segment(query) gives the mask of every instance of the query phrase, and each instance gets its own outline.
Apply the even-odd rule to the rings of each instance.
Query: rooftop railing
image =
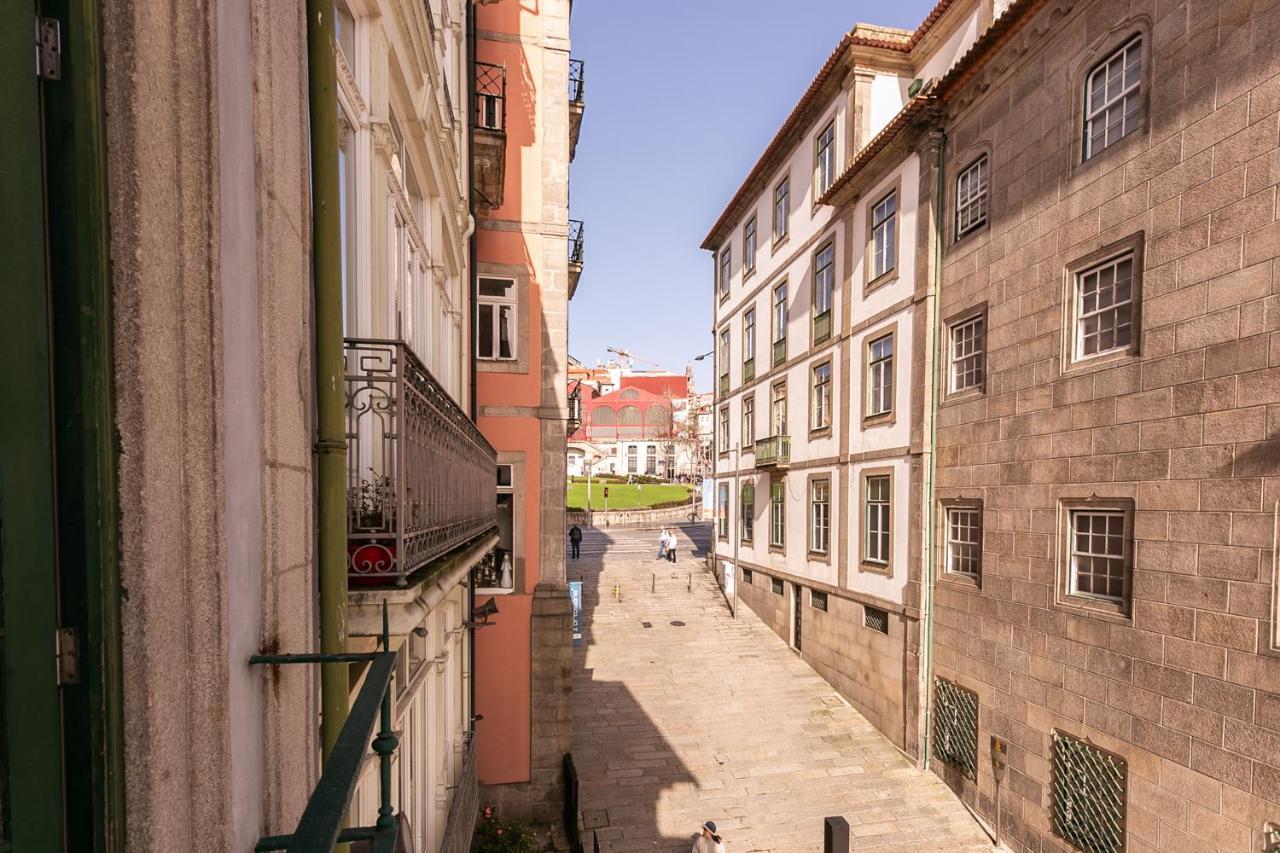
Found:
[[[584,99],[584,83],[585,79],[584,62],[580,60],[571,59],[569,65],[569,101],[576,103],[582,103]]]
[[[583,264],[584,250],[584,225],[582,221],[570,219],[569,223],[568,246],[568,255],[569,263],[579,265]]]

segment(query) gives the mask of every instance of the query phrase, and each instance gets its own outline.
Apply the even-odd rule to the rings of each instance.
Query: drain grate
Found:
[[[685,622],[678,620],[674,620],[670,622],[670,626],[679,627],[683,627],[687,624]]]
[[[642,621],[642,627],[647,629],[652,628],[652,623],[647,621]]]

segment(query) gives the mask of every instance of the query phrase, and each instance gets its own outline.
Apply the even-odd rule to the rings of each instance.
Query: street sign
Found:
[[[574,646],[580,645],[582,638],[582,616],[581,618],[583,589],[582,581],[570,581],[568,585],[572,612],[572,642]]]

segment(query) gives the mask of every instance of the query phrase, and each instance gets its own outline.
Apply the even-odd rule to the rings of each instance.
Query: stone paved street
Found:
[[[709,525],[685,525],[676,565],[655,561],[657,531],[586,530],[582,558],[569,564],[570,578],[584,580],[583,642],[575,651],[573,752],[579,773],[588,851],[595,828],[603,851],[688,851],[694,830],[707,818],[717,821],[732,853],[809,853],[822,850],[822,818],[838,814],[850,821],[853,850],[991,851],[987,837],[938,779],[914,767],[747,609],[734,621],[703,560],[710,533]]]

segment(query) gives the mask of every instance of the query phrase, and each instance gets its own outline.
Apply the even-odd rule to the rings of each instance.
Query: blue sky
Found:
[[[577,0],[572,19],[573,54],[586,63],[585,114],[576,158],[571,168],[571,215],[586,222],[586,252],[583,276],[569,311],[570,354],[591,365],[611,346],[629,349],[678,372],[694,356],[711,350],[711,259],[698,245],[840,37],[857,21],[913,28],[937,0],[793,0],[789,3],[776,0]],[[695,366],[699,390],[710,390],[710,358]]]

